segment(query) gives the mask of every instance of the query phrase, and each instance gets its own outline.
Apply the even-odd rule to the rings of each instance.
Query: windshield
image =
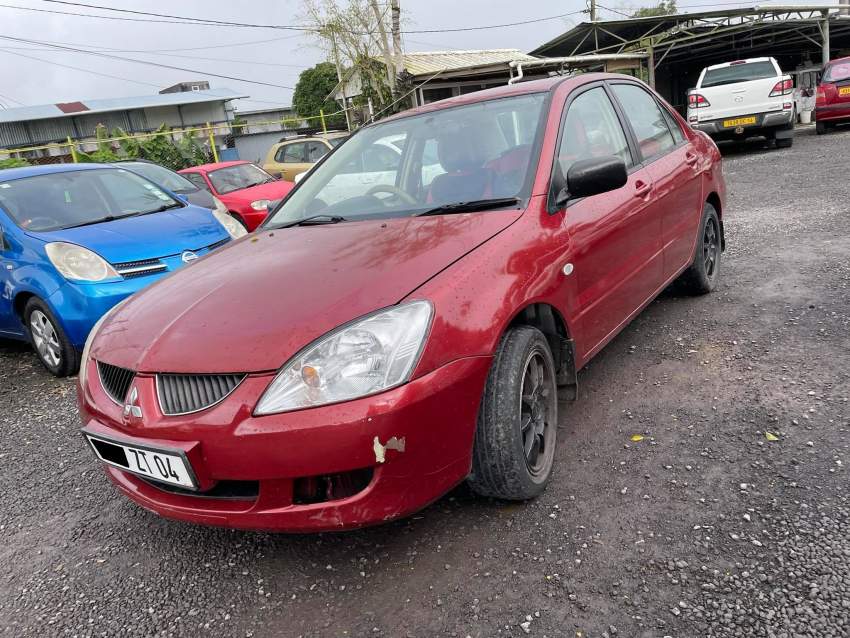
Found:
[[[414,215],[445,205],[515,197],[522,199],[530,192],[531,173],[535,168],[546,93],[539,93],[474,103],[396,119],[364,128],[317,165],[271,217],[266,226],[279,226],[312,216],[323,215],[352,219]]]
[[[729,66],[711,69],[706,70],[705,75],[700,86],[704,88],[761,79],[777,77],[777,72],[772,62],[768,61],[758,61],[760,62],[742,63],[734,64]]]
[[[119,168],[98,169],[71,171],[48,174],[0,182],[0,205],[20,228],[33,231],[49,231],[90,224],[122,217],[139,215],[182,206],[179,202],[148,180],[128,170]]]
[[[183,194],[193,192],[199,189],[187,179],[180,175],[159,165],[145,162],[122,162],[118,164],[127,168],[151,181],[177,194]]]
[[[823,78],[823,82],[836,82],[850,79],[850,61],[844,61],[846,62],[834,63],[828,66]]]
[[[222,168],[208,173],[209,178],[218,193],[223,194],[269,182],[275,181],[272,176],[253,164],[245,163]]]

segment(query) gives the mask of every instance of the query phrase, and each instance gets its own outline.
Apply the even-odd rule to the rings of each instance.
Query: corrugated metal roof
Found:
[[[90,114],[175,105],[203,103],[250,97],[225,88],[200,91],[191,91],[174,93],[115,98],[85,100],[79,103],[73,102],[60,105],[52,104],[11,108],[0,111],[0,123],[6,123],[68,117],[83,114]],[[83,108],[70,109],[69,105],[78,105]]]
[[[500,64],[506,64],[514,60],[534,60],[534,57],[524,53],[518,49],[493,49],[489,50],[447,51],[405,53],[403,57],[404,69],[414,76],[437,73],[439,71],[448,71]]]

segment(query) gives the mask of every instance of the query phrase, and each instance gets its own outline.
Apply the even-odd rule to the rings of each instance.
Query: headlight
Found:
[[[212,212],[217,221],[223,226],[233,239],[237,239],[247,234],[247,230],[236,220],[231,216],[226,207],[219,199],[214,197],[215,208]]]
[[[120,278],[119,274],[101,257],[92,251],[77,245],[63,242],[54,242],[46,244],[45,249],[49,259],[63,277],[70,280],[86,282],[97,282],[112,278]]]
[[[262,199],[251,202],[251,208],[258,211],[268,209],[271,200],[266,199]]]
[[[93,341],[96,335],[106,319],[117,311],[130,297],[127,297],[114,306],[101,317],[95,324],[90,331],[87,338],[81,355],[78,379],[81,387],[85,387],[87,379],[88,362]]]
[[[266,390],[256,407],[255,414],[264,415],[317,406],[359,398],[395,387],[408,381],[418,360],[430,324],[433,311],[431,303],[426,301],[415,301],[387,309],[345,325],[325,335],[299,353],[284,366]]]

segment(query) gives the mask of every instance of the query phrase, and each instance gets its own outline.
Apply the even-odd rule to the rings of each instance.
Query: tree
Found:
[[[648,17],[670,15],[677,13],[676,0],[660,0],[659,4],[654,7],[646,7],[638,9],[633,13],[633,17]]]
[[[337,73],[333,64],[329,62],[323,62],[301,73],[293,94],[292,103],[294,110],[300,117],[307,118],[318,117],[323,109],[326,116],[326,124],[330,126],[337,126],[344,125],[345,119],[342,114],[330,115],[340,110],[338,105],[332,98],[326,99],[338,84]]]

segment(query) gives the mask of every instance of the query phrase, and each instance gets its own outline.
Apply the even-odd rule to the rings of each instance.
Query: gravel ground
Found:
[[[475,499],[462,487],[411,519],[353,533],[293,536],[232,532],[167,522],[127,502],[112,489],[79,437],[72,381],[49,379],[25,347],[0,342],[0,626],[6,636],[406,636],[693,637],[697,636],[826,637],[850,634],[850,505],[846,491],[850,418],[850,244],[847,240],[850,188],[846,172],[850,131],[817,138],[809,128],[799,132],[792,150],[764,151],[754,147],[724,149],[730,195],[721,287],[709,297],[687,298],[668,290],[580,374],[580,399],[562,411],[556,476],[546,493],[532,504],[510,504]]]

